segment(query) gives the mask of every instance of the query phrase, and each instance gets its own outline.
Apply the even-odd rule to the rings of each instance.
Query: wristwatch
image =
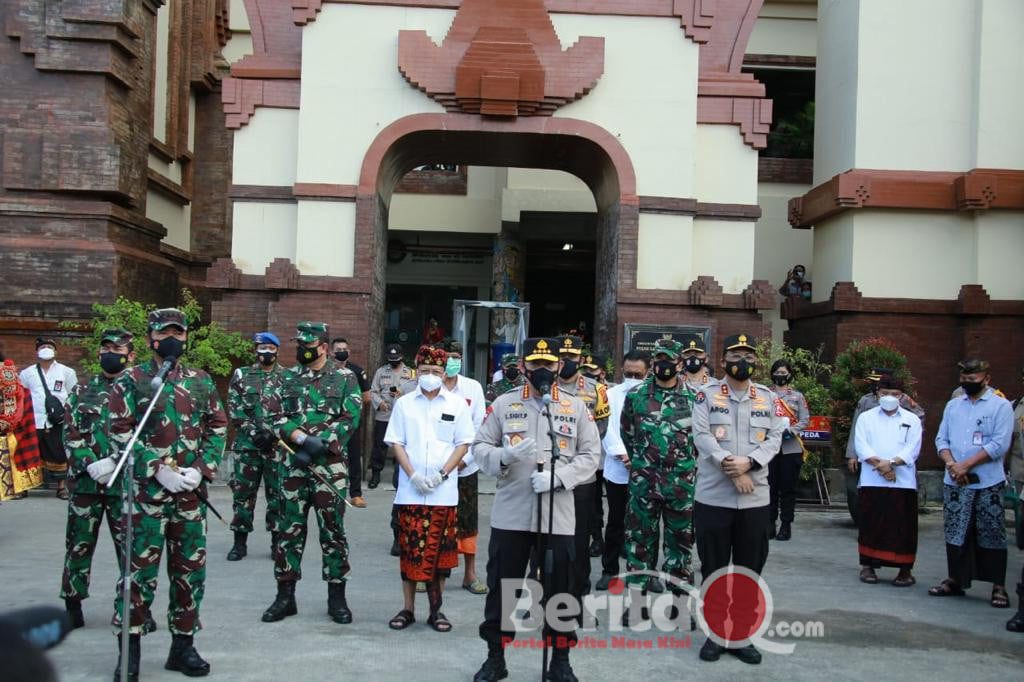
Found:
[[[442,477],[442,481],[447,481],[449,478],[450,473],[445,473],[443,469],[440,469],[439,472],[440,473]]]

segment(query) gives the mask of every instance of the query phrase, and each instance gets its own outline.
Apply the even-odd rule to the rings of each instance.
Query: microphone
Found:
[[[151,381],[151,388],[154,390],[158,390],[163,384],[167,375],[176,363],[177,359],[176,357],[168,357],[170,358],[165,358],[157,374]]]
[[[550,392],[544,392],[542,396],[542,403],[546,406],[550,405],[552,401],[552,397]],[[546,386],[541,388],[547,388]]]
[[[11,611],[0,615],[0,625],[6,626],[16,631],[28,643],[40,649],[49,649],[61,642],[72,629],[70,620],[65,610],[61,608],[49,606],[40,606]]]

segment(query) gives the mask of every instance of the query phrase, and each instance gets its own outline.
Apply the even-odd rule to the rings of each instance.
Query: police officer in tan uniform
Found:
[[[703,580],[731,563],[760,573],[768,555],[769,509],[769,464],[780,448],[782,434],[789,422],[776,414],[775,395],[766,387],[749,381],[758,363],[755,339],[750,335],[740,334],[726,338],[721,365],[725,372],[723,379],[696,395],[692,423],[694,442],[698,452],[698,472],[694,510],[694,527]],[[704,613],[728,613],[733,624],[753,621],[755,604],[719,603],[726,596],[717,591],[708,595]],[[753,645],[726,647],[709,637],[700,651],[701,660],[716,661],[724,650],[750,665],[760,663],[761,655]],[[734,629],[727,641],[742,643],[750,633],[738,632]]]
[[[473,443],[473,453],[483,473],[497,477],[497,487],[491,514],[491,532],[488,550],[487,575],[488,590],[480,636],[488,643],[488,657],[475,676],[474,682],[490,682],[508,677],[503,651],[503,641],[510,641],[516,632],[502,629],[503,618],[512,614],[502,614],[502,580],[522,580],[537,546],[539,532],[553,552],[553,569],[545,584],[546,596],[569,592],[573,578],[571,561],[576,527],[574,492],[582,483],[593,480],[601,449],[599,433],[583,401],[560,390],[556,381],[560,364],[557,341],[547,338],[529,338],[524,343],[524,373],[528,382],[518,391],[507,392],[495,400]],[[545,633],[556,645],[546,679],[556,682],[576,682],[569,662],[569,643],[575,641],[575,632],[554,632],[545,626]],[[554,439],[560,458],[554,463],[555,489],[551,492],[551,453]],[[547,536],[550,499],[553,506],[552,533]],[[544,405],[543,395],[550,392],[550,405]],[[538,500],[543,514],[538,528]],[[555,432],[549,427],[548,413]]]
[[[707,365],[707,353],[702,335],[688,334],[681,339],[682,349],[682,366],[683,370],[682,377],[687,387],[695,392],[703,390],[710,384],[716,381]]]
[[[415,378],[415,371],[404,364],[401,347],[398,343],[387,346],[385,357],[387,363],[376,370],[370,388],[370,399],[374,417],[374,446],[371,458],[371,476],[367,486],[370,490],[379,486],[381,472],[384,467],[387,447],[383,440],[394,402],[400,395],[400,388],[402,384]],[[394,476],[395,487],[397,487],[398,468],[396,465]]]

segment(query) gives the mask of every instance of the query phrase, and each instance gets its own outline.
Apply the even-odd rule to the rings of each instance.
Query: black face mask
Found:
[[[564,360],[563,365],[559,372],[559,376],[563,379],[570,379],[579,371],[579,362],[572,360]]]
[[[181,340],[171,336],[158,340],[160,341],[152,340],[151,345],[152,349],[163,359],[177,359],[183,354],[185,343]]]
[[[695,374],[701,371],[706,361],[698,357],[691,357],[684,358],[684,365],[687,373]]]
[[[533,370],[525,370],[526,377],[535,388],[542,393],[548,392],[555,379],[555,373],[550,369],[544,367]]]
[[[119,374],[127,365],[128,359],[126,355],[110,352],[100,352],[100,364],[103,371],[109,374]]]
[[[389,361],[389,365],[393,368],[397,369],[402,363],[400,359],[396,361]]]
[[[756,367],[756,363],[752,363],[745,359],[734,362],[726,361],[726,373],[731,377],[739,381],[745,381],[750,377]]]
[[[773,374],[772,377],[773,381],[776,385],[783,386],[791,382],[792,380],[792,376],[788,374]]]
[[[666,359],[654,361],[654,372],[656,377],[664,381],[670,380],[676,376],[678,372],[678,366],[676,361]]]
[[[296,349],[296,358],[299,363],[305,365],[311,364],[317,360],[319,356],[318,349],[317,347],[311,348],[300,345]]]
[[[277,353],[268,351],[261,351],[257,353],[257,358],[259,363],[264,366],[268,366],[272,365],[276,362],[277,358]]]
[[[509,380],[514,381],[520,376],[520,369],[517,367],[509,367],[504,370],[504,377]]]
[[[349,356],[349,351],[345,350],[341,350],[343,351],[338,351],[334,353],[334,358],[340,362],[344,362],[348,360]]]
[[[961,381],[960,386],[966,395],[972,397],[977,395],[984,389],[984,383],[980,381],[973,382]]]

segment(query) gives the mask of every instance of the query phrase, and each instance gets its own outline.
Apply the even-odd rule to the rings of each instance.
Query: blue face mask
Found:
[[[460,373],[462,366],[462,358],[453,358],[449,357],[446,362],[445,372],[448,377],[454,377]]]

